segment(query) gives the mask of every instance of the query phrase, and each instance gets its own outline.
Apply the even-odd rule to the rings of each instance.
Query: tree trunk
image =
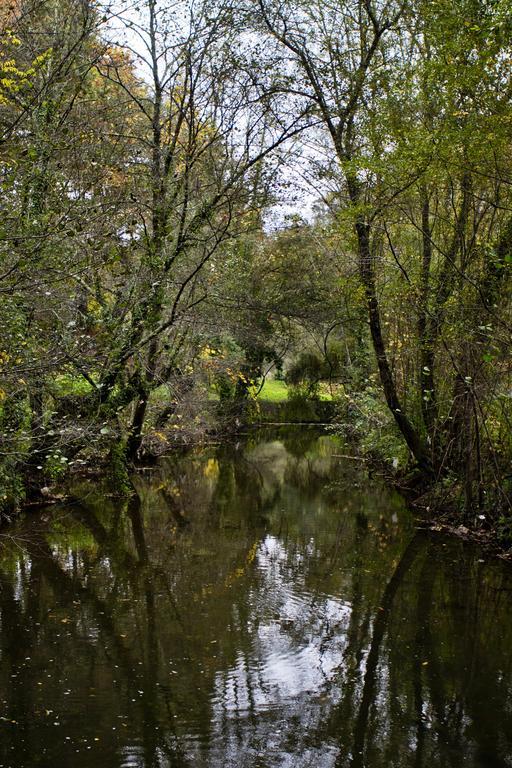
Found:
[[[418,319],[418,335],[420,347],[420,392],[422,413],[424,424],[432,444],[432,452],[435,456],[435,428],[437,421],[437,400],[434,376],[435,355],[431,339],[427,338],[428,314],[428,308],[430,289],[430,275],[432,256],[432,243],[430,221],[430,202],[427,187],[422,187],[422,261],[419,314]]]
[[[137,461],[142,443],[144,425],[147,413],[148,399],[155,381],[156,368],[158,360],[158,343],[155,339],[150,345],[148,352],[146,364],[147,370],[146,374],[143,378],[136,403],[127,443],[127,459],[131,461]]]
[[[396,423],[418,465],[426,472],[431,472],[431,464],[427,449],[419,434],[403,411],[387,356],[382,330],[379,304],[376,289],[374,267],[370,247],[370,234],[369,225],[359,218],[356,223],[356,231],[358,243],[360,276],[364,287],[371,335],[374,350],[377,360],[380,378],[387,404],[392,413]]]

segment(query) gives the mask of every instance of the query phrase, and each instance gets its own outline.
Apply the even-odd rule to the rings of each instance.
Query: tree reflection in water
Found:
[[[0,766],[176,766],[354,766],[512,766],[510,571],[503,565],[483,563],[477,549],[416,532],[400,500],[338,454],[346,452],[334,438],[304,431],[198,451],[164,461],[151,474],[136,478],[137,495],[126,503],[117,503],[98,488],[84,483],[74,488],[75,503],[23,521],[3,536],[0,557],[0,665]]]

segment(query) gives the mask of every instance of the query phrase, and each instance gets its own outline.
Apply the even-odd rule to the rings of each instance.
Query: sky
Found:
[[[280,161],[276,164],[277,170],[274,188],[276,203],[269,208],[264,219],[266,230],[275,230],[286,226],[293,220],[301,219],[309,222],[313,221],[323,204],[322,199],[329,191],[326,184],[319,185],[318,179],[314,179],[314,169],[322,160],[322,149],[319,143],[320,137],[310,135],[287,145],[285,153],[280,152]],[[141,77],[151,83],[151,75],[148,60],[149,49],[148,16],[144,9],[148,2],[139,3],[128,0],[115,0],[109,6],[108,20],[103,29],[103,35],[113,43],[123,47],[130,52],[135,62],[136,68]],[[175,32],[186,28],[187,20],[183,10],[188,4],[182,0],[173,3],[169,1],[160,5],[168,14],[168,22]]]

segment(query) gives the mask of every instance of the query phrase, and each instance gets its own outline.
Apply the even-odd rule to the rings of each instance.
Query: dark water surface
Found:
[[[339,456],[347,451],[336,439],[306,430],[263,436],[235,446],[211,448],[168,460],[137,478],[138,498],[123,504],[105,495],[98,484],[84,483],[74,489],[77,503],[28,517],[0,536],[0,767],[90,768],[187,766],[239,768],[348,766],[372,768],[479,766],[512,766],[512,577],[508,566],[485,560],[478,548],[417,532],[400,499],[376,480],[368,480],[358,463]]]

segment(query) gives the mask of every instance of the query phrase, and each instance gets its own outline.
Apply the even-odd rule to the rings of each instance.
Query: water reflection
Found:
[[[497,563],[484,563],[477,549],[416,533],[399,499],[374,480],[370,482],[355,462],[339,457],[347,451],[333,438],[304,430],[170,458],[137,480],[137,496],[121,505],[92,483],[75,487],[75,503],[26,520],[2,535],[0,557],[0,768],[86,766],[150,768],[174,766],[300,767],[477,766],[512,766],[512,743],[510,571]]]

